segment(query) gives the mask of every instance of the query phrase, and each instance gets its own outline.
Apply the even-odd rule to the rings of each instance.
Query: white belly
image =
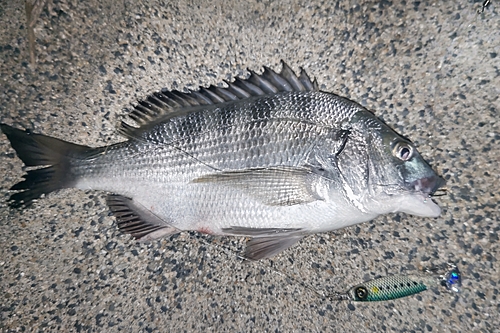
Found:
[[[225,234],[221,229],[233,227],[260,228],[295,228],[302,229],[308,233],[324,232],[371,220],[378,215],[363,213],[344,199],[342,195],[333,196],[340,199],[333,201],[326,199],[303,204],[299,204],[288,206],[274,206],[263,203],[254,197],[235,188],[211,184],[179,183],[170,183],[166,184],[139,182],[122,182],[116,181],[102,181],[97,184],[79,182],[78,188],[87,188],[102,189],[128,197],[138,202],[171,225],[181,230],[194,230],[214,234]]]

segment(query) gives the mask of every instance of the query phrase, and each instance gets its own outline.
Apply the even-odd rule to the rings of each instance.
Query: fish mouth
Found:
[[[442,177],[435,175],[431,176],[422,178],[412,182],[410,184],[414,189],[415,191],[423,193],[427,195],[431,196],[440,188],[445,185],[445,181]]]

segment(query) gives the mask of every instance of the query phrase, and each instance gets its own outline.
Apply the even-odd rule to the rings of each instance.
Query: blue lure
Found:
[[[448,270],[444,276],[443,275],[443,280],[447,289],[457,293],[460,291],[461,285],[461,276],[460,272],[456,266],[454,265],[449,265],[451,266],[449,272]]]

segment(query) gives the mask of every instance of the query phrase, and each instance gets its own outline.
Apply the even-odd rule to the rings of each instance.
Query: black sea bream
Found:
[[[28,169],[25,179],[12,187],[11,207],[26,207],[43,194],[69,187],[107,191],[109,195],[107,201],[122,231],[140,240],[151,240],[184,230],[194,230],[215,235],[247,236],[252,238],[247,245],[247,257],[253,259],[269,257],[289,247],[308,234],[330,231],[370,220],[384,213],[402,212],[425,217],[437,217],[441,209],[429,198],[444,182],[422,158],[412,143],[395,132],[372,113],[353,101],[319,90],[316,81],[311,81],[303,70],[298,77],[285,63],[280,74],[266,68],[262,74],[251,73],[248,79],[236,79],[224,88],[213,86],[195,91],[184,92],[163,90],[152,94],[138,104],[129,116],[135,125],[123,121],[118,130],[129,140],[97,149],[78,145],[1,124],[1,128]]]

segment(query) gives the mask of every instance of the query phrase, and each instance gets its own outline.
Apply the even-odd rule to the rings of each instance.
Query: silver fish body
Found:
[[[252,74],[248,80],[237,79],[226,88],[212,87],[189,93],[164,91],[153,94],[136,106],[130,117],[139,127],[123,123],[118,130],[128,137],[127,141],[107,147],[93,148],[74,145],[52,138],[1,125],[19,156],[30,169],[25,181],[14,185],[13,190],[21,191],[10,196],[12,206],[27,206],[40,195],[65,187],[100,190],[115,193],[108,197],[108,204],[115,215],[121,230],[143,240],[155,239],[181,230],[193,230],[218,235],[252,236],[246,255],[253,259],[269,257],[292,245],[307,234],[329,231],[370,220],[381,214],[401,211],[416,215],[434,217],[440,215],[440,209],[429,197],[443,182],[423,159],[412,144],[358,104],[333,94],[319,91],[303,71],[298,77],[284,64],[280,74],[266,68],[262,75]]]

